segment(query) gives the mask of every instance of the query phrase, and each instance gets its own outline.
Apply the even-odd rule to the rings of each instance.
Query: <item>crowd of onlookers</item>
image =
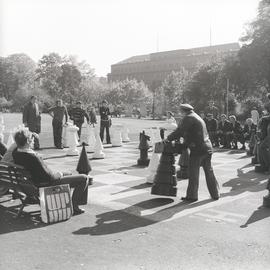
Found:
[[[231,115],[228,117],[224,114],[219,114],[219,110],[210,102],[209,106],[204,111],[200,112],[200,116],[205,121],[208,133],[211,141],[214,147],[220,147],[228,149],[237,149],[240,147],[241,150],[246,150],[246,144],[250,145],[249,146],[249,153],[252,154],[254,146],[254,140],[259,122],[260,117],[258,112],[255,107],[251,110],[250,118],[247,118],[244,124],[240,123],[235,115]]]

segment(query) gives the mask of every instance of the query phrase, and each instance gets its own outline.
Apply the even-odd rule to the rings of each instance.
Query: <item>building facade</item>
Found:
[[[153,89],[160,85],[165,78],[173,71],[179,71],[184,68],[188,71],[193,71],[198,65],[206,63],[214,57],[237,53],[240,48],[239,43],[231,43],[212,46],[188,49],[184,49],[169,51],[153,53],[145,55],[134,56],[115,64],[111,65],[111,73],[108,74],[108,80],[109,82],[125,80],[126,79],[135,79],[138,81],[142,81],[149,87]]]

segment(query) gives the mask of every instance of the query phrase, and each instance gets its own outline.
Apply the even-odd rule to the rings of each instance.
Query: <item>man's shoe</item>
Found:
[[[189,202],[193,202],[198,201],[198,199],[186,197],[181,197],[181,200]]]
[[[73,216],[82,214],[86,211],[85,210],[80,208],[75,208],[73,211],[73,215],[75,215]]]

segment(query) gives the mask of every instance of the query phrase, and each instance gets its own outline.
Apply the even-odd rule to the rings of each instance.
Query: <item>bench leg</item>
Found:
[[[23,210],[25,206],[23,203],[20,207],[20,208],[16,216],[16,218],[19,218],[22,214]]]

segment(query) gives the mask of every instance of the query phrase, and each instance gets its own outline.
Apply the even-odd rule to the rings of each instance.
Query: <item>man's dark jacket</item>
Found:
[[[231,123],[227,120],[223,121],[225,122],[220,121],[218,124],[218,130],[224,132],[230,132],[232,131],[232,127]]]
[[[31,132],[40,133],[41,125],[40,127],[41,118],[38,104],[33,104],[30,102],[29,102],[25,105],[23,113],[23,123],[27,123],[27,125],[29,129]]]
[[[209,153],[212,153],[212,146],[206,127],[206,125],[203,119],[193,111],[192,111],[187,115],[185,116],[179,124],[177,129],[173,132],[166,138],[170,141],[172,141],[178,139],[181,137],[185,138],[184,139],[185,145],[190,149],[191,153],[197,154],[201,155]]]

